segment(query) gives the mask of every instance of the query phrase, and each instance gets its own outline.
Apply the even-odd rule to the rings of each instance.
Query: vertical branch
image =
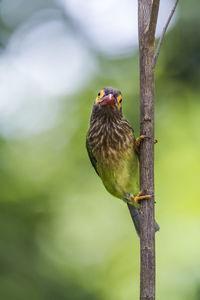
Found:
[[[140,69],[140,134],[150,137],[150,139],[146,139],[141,145],[140,152],[140,186],[143,193],[152,195],[151,199],[142,201],[140,210],[141,220],[140,245],[140,300],[155,300],[155,238],[154,215],[154,49],[155,33],[159,4],[159,0],[147,0],[138,0],[138,19],[139,41]]]
[[[140,187],[144,194],[148,194],[152,195],[151,199],[142,201],[140,211],[140,291],[140,300],[155,300],[155,232],[154,209],[154,69],[161,45],[168,25],[173,15],[179,0],[176,1],[164,28],[154,57],[154,50],[155,36],[160,0],[138,0],[138,25],[140,68],[140,135],[145,135],[149,137],[149,139],[145,139],[140,148]]]

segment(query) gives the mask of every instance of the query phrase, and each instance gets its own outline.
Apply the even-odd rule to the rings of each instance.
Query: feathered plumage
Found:
[[[98,175],[100,176],[105,187],[111,194],[127,202],[138,234],[140,234],[140,216],[136,207],[139,207],[131,199],[131,195],[136,195],[139,190],[139,186],[138,182],[139,178],[139,165],[138,154],[136,150],[136,146],[134,132],[127,120],[123,117],[121,105],[122,98],[121,93],[119,90],[107,87],[100,91],[94,103],[89,128],[86,139],[86,145],[90,160]]]

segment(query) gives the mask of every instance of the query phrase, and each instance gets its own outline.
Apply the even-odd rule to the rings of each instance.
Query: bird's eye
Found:
[[[104,94],[104,90],[101,90],[98,94],[98,98],[102,98]]]
[[[101,98],[103,97],[105,93],[103,88],[97,95],[97,97],[95,101],[95,103],[99,103]]]
[[[120,93],[117,98],[118,103],[120,104],[122,101],[122,95]]]

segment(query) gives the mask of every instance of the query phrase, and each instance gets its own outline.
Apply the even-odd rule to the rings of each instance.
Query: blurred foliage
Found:
[[[139,132],[139,95],[138,60],[137,55],[133,57],[110,58],[98,55],[97,59],[99,68],[86,86],[68,99],[64,97],[60,101],[61,108],[59,118],[52,128],[42,133],[21,139],[0,137],[0,292],[2,300],[45,299],[107,300],[138,299],[139,291],[139,243],[125,205],[107,193],[90,165],[85,148],[85,135],[88,127],[92,104],[97,92],[104,86],[114,86],[122,90],[124,98],[123,105],[124,113],[135,129],[137,136]],[[200,207],[199,197],[200,135],[199,126],[200,104],[199,100],[200,92],[199,83],[200,69],[199,18],[194,17],[190,12],[199,6],[199,1],[192,1],[193,5],[188,3],[180,4],[179,21],[167,35],[159,57],[156,73],[156,137],[159,141],[155,151],[156,199],[156,216],[162,230],[157,235],[157,297],[161,300],[173,299],[180,300],[200,300],[199,252],[200,248],[199,231],[200,221],[199,217]]]
[[[197,84],[199,83],[200,75],[200,44],[199,42],[200,38],[200,34],[199,30],[200,22],[199,18],[194,18],[191,20],[183,21],[179,21],[172,32],[168,34],[169,44],[167,41],[165,47],[164,70],[168,76],[176,77],[183,82],[184,80],[188,83]],[[176,45],[176,47],[173,46]]]

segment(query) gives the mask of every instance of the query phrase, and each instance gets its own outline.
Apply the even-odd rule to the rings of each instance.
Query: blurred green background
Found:
[[[139,86],[138,71],[136,1],[82,1],[2,0],[0,4],[0,221],[0,294],[2,300],[49,300],[59,299],[126,300],[139,298],[139,241],[134,229],[126,205],[108,194],[90,164],[85,147],[85,141],[92,105],[98,91],[106,85],[122,89],[124,114],[139,135]],[[200,198],[199,193],[200,167],[200,20],[199,15],[200,5],[198,0],[181,1],[174,19],[163,43],[156,70],[155,116],[156,120],[155,135],[159,142],[155,148],[156,218],[162,230],[156,235],[157,275],[157,299],[200,300]],[[158,32],[161,28],[174,1],[167,1],[163,4]]]

